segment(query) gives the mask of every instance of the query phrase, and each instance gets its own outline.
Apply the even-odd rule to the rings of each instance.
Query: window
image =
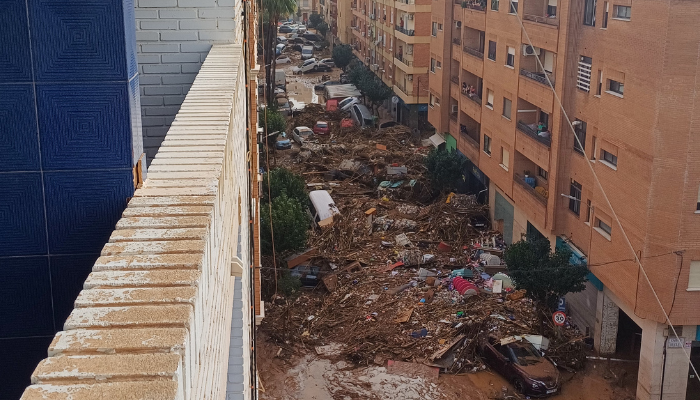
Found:
[[[700,188],[698,191],[698,197],[696,209],[696,212],[700,212]]]
[[[503,104],[503,116],[510,120],[511,116],[511,107],[512,103],[511,100],[504,97]]]
[[[586,92],[590,92],[591,75],[592,67],[592,57],[580,56],[578,67],[577,88],[585,91]]]
[[[500,10],[499,9],[499,0],[491,0],[491,10],[496,11]]]
[[[596,1],[597,0],[584,0],[584,17],[583,24],[589,26],[595,26]]]
[[[491,155],[491,139],[488,135],[484,135],[484,139],[483,150],[486,154]]]
[[[602,70],[599,69],[598,72],[598,85],[596,91],[596,95],[599,96],[601,95],[603,82],[602,77]]]
[[[494,94],[492,90],[491,89],[487,89],[487,101],[486,106],[487,106],[492,109],[493,109]]]
[[[581,193],[582,189],[582,185],[572,179],[570,189],[569,209],[577,215],[580,215]]]
[[[431,92],[429,102],[430,100],[430,106],[433,107],[437,104],[439,104],[436,100],[436,98]]]
[[[495,61],[496,59],[496,42],[494,41],[489,41],[488,56],[489,59]]]
[[[700,261],[691,261],[690,265],[690,269],[688,285],[688,290],[700,290]]]
[[[512,67],[514,67],[515,52],[515,48],[511,47],[507,47],[507,54],[506,65]]]
[[[577,119],[574,123],[575,140],[574,138],[574,150],[582,154],[585,154],[586,131],[587,127],[586,122]]]
[[[596,218],[596,227],[607,234],[609,237],[611,234],[611,230],[612,230],[611,226],[607,224],[599,219]]]
[[[623,96],[624,92],[624,84],[620,82],[611,79],[609,80],[608,81],[608,88],[609,92],[610,92]]]
[[[440,61],[436,61],[436,67],[439,69],[443,68],[441,67],[441,63]]]
[[[609,12],[609,4],[608,2],[604,2],[604,11],[602,25],[602,29],[606,29],[607,28]]]
[[[597,146],[597,138],[596,136],[592,136],[592,151],[591,160],[596,160]]]
[[[504,169],[508,170],[509,166],[509,151],[506,149],[502,147],[502,154],[501,161],[501,165]]]
[[[547,12],[547,16],[551,18],[556,17],[557,4],[557,0],[548,0]]]
[[[431,58],[430,65],[430,71],[434,73],[435,73],[436,60],[433,58]]]
[[[591,199],[587,200],[586,218],[585,221],[586,223],[590,223],[591,212],[592,210]]]
[[[433,37],[436,37],[437,35],[437,22],[432,22],[432,31],[431,33]]]
[[[438,24],[438,30],[441,31],[443,30],[443,24],[439,23]]]
[[[548,171],[547,171],[542,168],[538,166],[537,167],[537,175],[541,178],[545,180],[548,180]]]
[[[392,23],[393,25],[394,20],[393,16],[394,17],[393,9],[391,9],[390,12],[390,23]]]
[[[616,156],[609,152],[605,150],[601,150],[601,159],[606,162],[614,166],[617,166],[617,156]]]
[[[510,9],[509,13],[514,14],[516,14],[518,10],[518,0],[510,0]]]
[[[626,20],[629,21],[631,17],[631,6],[629,6],[615,5],[613,11],[613,18],[618,19]]]

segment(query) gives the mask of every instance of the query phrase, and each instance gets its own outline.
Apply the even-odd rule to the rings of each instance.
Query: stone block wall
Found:
[[[240,25],[243,2],[235,0],[136,0],[136,37],[138,48],[138,67],[141,78],[141,97],[144,147],[149,164],[155,155],[196,76],[212,44],[243,43],[243,31]]]
[[[41,361],[32,375],[32,384],[24,393],[21,400],[83,398],[127,398],[175,400],[213,399],[250,397],[250,360],[251,338],[250,283],[252,278],[250,268],[234,268],[235,262],[250,266],[249,189],[245,115],[239,112],[247,103],[243,67],[243,53],[240,45],[221,45],[212,48],[150,168],[148,180],[134,195],[89,275],[61,332],[55,336],[49,347],[49,357]],[[238,386],[226,385],[231,381],[238,382]]]

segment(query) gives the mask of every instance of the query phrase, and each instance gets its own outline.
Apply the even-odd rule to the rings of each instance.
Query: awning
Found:
[[[431,143],[434,147],[438,148],[440,145],[445,143],[444,137],[441,134],[437,133],[433,135],[429,138],[429,139]]]

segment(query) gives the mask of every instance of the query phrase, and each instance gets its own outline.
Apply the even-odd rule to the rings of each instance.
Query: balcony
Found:
[[[413,5],[415,4],[415,0],[396,0],[396,4],[397,3],[408,5]]]
[[[480,59],[483,60],[484,56],[484,53],[478,50],[467,46],[463,46],[463,48],[462,48],[464,52],[470,55]]]
[[[470,160],[475,163],[477,163],[480,155],[480,125],[474,121],[462,112],[460,115],[459,134],[458,149]]]
[[[461,45],[462,42],[460,38],[456,37],[452,39],[452,43],[458,46],[462,46]]]
[[[411,30],[403,28],[398,25],[396,25],[395,28],[395,30],[408,36],[415,36],[415,30]]]
[[[547,79],[548,76],[550,81],[553,88],[555,83],[551,74],[543,72],[539,73],[537,72],[533,72],[520,68],[520,75],[524,76],[530,79],[540,83],[546,86],[549,86]]]
[[[529,14],[524,14],[523,16],[523,20],[528,21],[554,26],[558,26],[559,25],[559,21],[558,19],[546,16],[540,16]]]
[[[540,202],[545,205],[547,204],[548,191],[544,186],[539,186],[533,187],[526,182],[524,177],[515,172],[513,180],[532,196]],[[536,178],[530,178],[533,180],[536,182]]]
[[[457,76],[452,76],[450,79],[450,81],[454,84],[459,85],[459,77]]]
[[[551,137],[547,135],[543,136],[538,133],[537,126],[534,124],[527,124],[521,121],[517,121],[517,129],[532,138],[548,147],[551,147]]]
[[[413,59],[400,53],[395,55],[395,58],[402,63],[409,67],[412,67],[413,65]]]
[[[455,0],[455,4],[461,4],[461,7],[465,9],[469,9],[479,11],[485,11],[486,7],[486,1],[473,1],[475,0],[467,1],[463,1]]]

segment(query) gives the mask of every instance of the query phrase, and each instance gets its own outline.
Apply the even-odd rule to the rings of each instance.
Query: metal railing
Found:
[[[396,54],[395,57],[398,60],[404,64],[408,66],[413,66],[413,60],[409,60],[404,56],[400,54]]]
[[[554,26],[558,26],[560,21],[556,18],[552,18],[545,16],[540,16],[528,14],[524,14],[523,17],[524,20],[530,21],[543,24]]]
[[[464,96],[473,101],[481,106],[482,102],[482,101],[481,97],[475,94],[471,95],[470,95],[463,90],[461,90],[462,97],[463,96]]]
[[[395,29],[398,31],[408,36],[415,36],[415,30],[411,30],[403,28],[396,24]]]
[[[546,86],[549,86],[547,79],[544,75],[546,74],[542,73],[536,73],[528,71],[524,69],[520,69],[520,75],[521,75],[538,82]],[[551,76],[552,75],[549,75],[549,79],[551,82],[552,86],[554,86],[554,81]]]
[[[413,90],[408,91],[405,85],[400,82],[396,82],[396,86],[405,94],[411,96]]]
[[[456,76],[452,76],[450,79],[452,83],[457,84],[458,86],[459,82],[459,78]]]
[[[457,45],[461,45],[461,39],[459,38],[453,38],[452,41],[453,44]]]
[[[536,129],[531,128],[530,126],[521,121],[517,121],[517,129],[522,132],[548,147],[552,146],[551,145],[551,137],[544,137],[539,135]]]
[[[415,0],[396,0],[397,3],[401,3],[409,5],[411,5],[415,4]]]
[[[476,49],[474,49],[465,45],[464,47],[463,45],[463,50],[464,52],[480,59],[483,59],[484,57],[484,53]]]
[[[525,181],[524,177],[516,173],[514,175],[514,181],[515,181],[524,188],[536,198],[537,200],[546,205],[547,203],[547,198],[528,184]]]
[[[461,4],[462,8],[466,8],[478,11],[485,11],[486,6],[485,1],[462,1]],[[460,2],[455,0],[455,4],[460,4]]]

